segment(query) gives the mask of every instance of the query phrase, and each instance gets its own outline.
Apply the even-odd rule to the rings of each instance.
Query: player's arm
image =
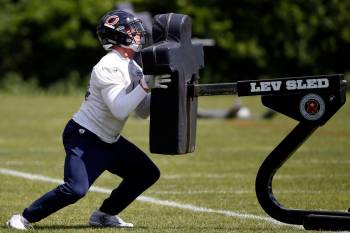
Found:
[[[135,110],[135,113],[140,117],[144,119],[146,119],[150,114],[150,104],[151,94],[149,93],[140,103]]]
[[[120,85],[112,85],[109,87],[107,87],[101,90],[102,95],[105,102],[111,111],[114,116],[118,119],[122,120],[128,117],[129,114],[134,111],[141,101],[145,98],[147,94],[139,84],[135,89],[128,93],[126,93],[125,88]]]
[[[122,120],[128,117],[129,114],[134,111],[143,99],[147,96],[147,92],[138,84],[133,90],[126,94],[126,89],[125,82],[123,78],[122,73],[114,68],[104,67],[96,67],[93,71],[93,75],[92,77],[94,81],[99,88],[100,89],[103,100],[106,104],[114,116],[118,119]]]

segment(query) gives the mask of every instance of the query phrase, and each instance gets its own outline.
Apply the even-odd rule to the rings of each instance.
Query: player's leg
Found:
[[[114,150],[113,160],[115,160],[107,170],[119,176],[123,179],[119,186],[113,190],[109,198],[104,201],[100,209],[101,211],[116,215],[124,209],[143,192],[158,180],[160,176],[160,172],[157,166],[150,160],[148,156],[135,145],[121,136],[117,143],[113,144]]]
[[[60,185],[54,189],[45,194],[37,200],[33,202],[30,206],[23,211],[22,215],[29,223],[37,222],[64,207],[74,203],[85,195],[89,188],[96,179],[105,169],[105,165],[98,156],[99,150],[99,140],[95,135],[71,121],[68,124],[64,131],[63,138],[65,149],[67,154],[65,159],[64,174],[64,184]]]
[[[118,214],[123,210],[143,192],[158,180],[160,176],[160,172],[157,166],[150,160],[146,154],[133,144],[121,136],[117,143],[111,145],[111,152],[110,156],[111,160],[110,166],[107,170],[119,176],[123,179],[119,186],[113,190],[110,196],[106,199],[104,201],[102,205],[98,211],[102,211],[102,213],[107,213],[110,217]]]

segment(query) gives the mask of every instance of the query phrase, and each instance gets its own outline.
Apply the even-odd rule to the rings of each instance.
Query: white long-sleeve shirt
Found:
[[[73,120],[97,135],[102,140],[108,143],[112,143],[117,141],[125,123],[130,113],[134,111],[141,117],[145,118],[149,116],[150,97],[139,84],[139,80],[143,77],[142,69],[137,64],[134,60],[122,57],[117,51],[112,50],[101,59],[94,67],[92,72],[88,89],[85,100],[82,104],[78,112],[74,113]]]

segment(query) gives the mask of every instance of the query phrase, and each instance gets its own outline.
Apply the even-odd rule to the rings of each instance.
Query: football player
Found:
[[[133,227],[132,223],[125,222],[117,215],[122,211],[142,193],[159,179],[160,171],[147,155],[136,146],[120,134],[130,114],[134,112],[141,117],[146,119],[149,115],[150,99],[150,88],[166,88],[170,80],[168,75],[145,77],[140,66],[133,59],[135,53],[140,51],[146,37],[142,21],[126,11],[114,10],[104,15],[100,20],[97,27],[97,35],[102,45],[108,52],[93,68],[86,96],[80,108],[73,116],[66,126],[63,133],[63,142],[66,153],[64,168],[64,183],[45,194],[30,205],[20,214],[13,215],[6,223],[9,228],[25,230],[31,228],[31,224],[40,221],[55,212],[75,202],[84,197],[95,180],[106,170],[122,178],[121,182],[92,214],[89,221],[90,226],[103,227]]]

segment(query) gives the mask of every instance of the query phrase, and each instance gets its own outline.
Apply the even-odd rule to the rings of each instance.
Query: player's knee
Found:
[[[67,200],[68,198],[70,202],[73,203],[85,196],[88,191],[88,187],[85,185],[73,185],[65,183],[66,184],[61,185],[59,188],[62,194],[66,196]]]
[[[148,167],[150,168],[146,170],[148,171],[144,174],[143,175],[145,182],[146,182],[150,185],[151,185],[157,181],[160,177],[160,171],[158,167],[154,165],[150,167]]]
[[[88,190],[89,189],[81,187],[77,187],[73,189],[71,195],[72,193],[73,198],[77,200],[78,200],[85,196]]]

